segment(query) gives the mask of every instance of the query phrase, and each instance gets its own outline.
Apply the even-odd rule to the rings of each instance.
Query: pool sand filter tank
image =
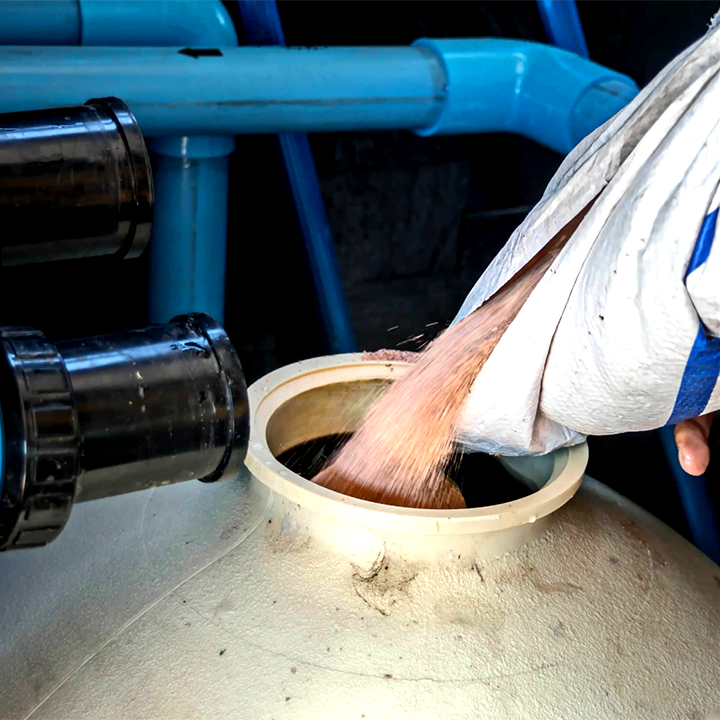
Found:
[[[720,569],[691,545],[640,508],[583,474],[588,457],[585,444],[540,458],[488,459],[487,482],[503,483],[509,473],[523,490],[497,504],[452,511],[415,510],[374,504],[333,493],[308,481],[278,460],[317,439],[352,430],[383,386],[409,367],[401,363],[365,361],[357,354],[301,362],[272,372],[249,388],[251,431],[246,469],[235,479],[206,486],[191,482],[79,504],[61,536],[46,548],[4,555],[0,679],[8,718],[328,718],[664,718],[707,717],[720,703]]]
[[[439,511],[384,506],[340,495],[309,482],[300,449],[353,430],[385,384],[402,375],[408,365],[340,355],[297,363],[271,373],[246,390],[240,362],[222,327],[206,315],[189,315],[143,330],[55,344],[33,328],[4,328],[0,336],[4,471],[0,511],[2,549],[25,549],[1,556],[0,713],[4,718],[241,718],[246,719],[395,718],[704,718],[720,707],[720,568],[656,519],[584,474],[588,451],[585,444],[537,458],[490,459],[485,482],[516,488],[510,497],[477,496],[465,510]],[[102,254],[132,257],[149,237],[153,185],[142,137],[124,104],[111,98],[56,113],[87,141],[84,151],[60,151],[59,168],[88,160],[76,176],[93,178],[102,213],[76,223],[74,202],[68,201],[66,232],[50,242],[47,227],[3,243],[3,264]],[[0,181],[18,187],[17,153],[0,142]],[[6,126],[51,127],[46,118],[28,112]],[[33,189],[55,173],[35,164]],[[38,142],[61,143],[66,134],[38,133]],[[24,199],[18,190],[6,209],[22,212]],[[63,211],[63,203],[51,203],[46,212]]]

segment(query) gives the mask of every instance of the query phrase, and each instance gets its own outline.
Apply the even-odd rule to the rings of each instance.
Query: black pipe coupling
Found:
[[[0,328],[0,397],[4,430],[4,469],[0,491],[0,550],[42,546],[54,540],[62,530],[75,503],[146,489],[191,479],[213,482],[237,475],[246,456],[249,433],[248,393],[240,361],[224,330],[208,315],[194,314],[175,318],[171,323],[141,330],[53,344],[38,330],[26,328]]]
[[[153,185],[149,156],[140,128],[127,106],[115,97],[90,101],[83,106],[48,110],[0,114],[0,216],[4,222],[0,244],[0,259],[3,266],[110,255],[120,258],[135,258],[144,251],[150,236],[153,207]]]

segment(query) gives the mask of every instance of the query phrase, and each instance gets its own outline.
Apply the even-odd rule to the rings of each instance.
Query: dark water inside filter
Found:
[[[464,453],[458,450],[454,454],[447,473],[461,490],[468,507],[481,507],[509,502],[530,495],[534,490],[526,486],[509,474],[495,458],[482,453]],[[298,445],[278,455],[277,460],[290,470],[307,479],[311,479],[323,469],[331,458],[351,437],[350,432],[321,437]]]

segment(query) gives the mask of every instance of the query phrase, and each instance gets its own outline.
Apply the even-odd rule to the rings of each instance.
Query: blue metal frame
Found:
[[[304,242],[327,348],[330,353],[348,353],[357,349],[349,310],[336,257],[331,230],[327,216],[307,134],[280,134],[277,140],[278,154],[283,164],[286,180],[292,196],[296,215]],[[286,46],[284,34],[275,0],[238,0],[241,17],[249,45]]]
[[[537,4],[548,40],[557,46],[574,53],[584,58],[589,58],[589,53],[584,33],[576,5],[575,0],[537,0]]]

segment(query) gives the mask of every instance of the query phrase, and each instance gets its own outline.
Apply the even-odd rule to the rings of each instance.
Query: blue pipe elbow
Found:
[[[626,76],[554,47],[525,41],[493,39],[471,40],[438,40],[420,39],[413,44],[431,50],[441,62],[445,75],[445,102],[439,118],[433,125],[418,131],[420,135],[490,132],[504,132],[521,134],[564,154],[569,152],[586,136],[613,116],[633,99],[638,91],[636,84]]]
[[[238,46],[238,39],[231,17],[220,0],[145,0],[139,1],[78,0],[81,23],[81,44],[87,46],[165,47],[170,46],[193,46],[206,48]],[[1,11],[4,3],[0,2]]]
[[[80,10],[78,0],[3,0],[0,4],[0,45],[23,45],[68,46],[80,44],[81,28]]]
[[[136,0],[129,1],[91,0],[1,0],[0,5],[0,45],[84,46],[124,46],[128,47],[187,46],[215,47],[238,46],[237,35],[231,18],[220,0]]]

